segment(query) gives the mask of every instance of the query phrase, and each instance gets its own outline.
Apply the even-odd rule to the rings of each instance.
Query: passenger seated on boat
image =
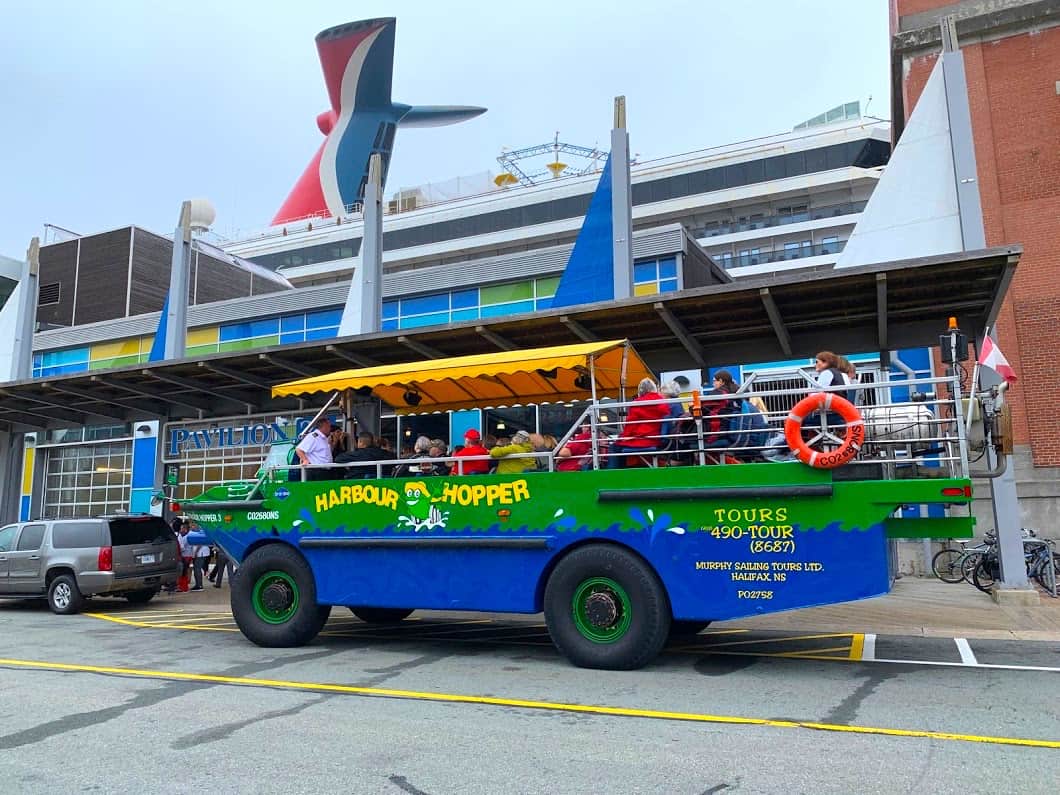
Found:
[[[544,434],[534,433],[529,436],[533,451],[534,453],[551,453],[555,448],[557,444],[555,437],[549,434]],[[542,456],[535,459],[535,469],[538,471],[549,471],[549,458]]]
[[[490,456],[498,460],[496,474],[519,474],[536,468],[535,459],[531,457],[521,457],[525,454],[532,453],[533,449],[528,431],[520,430],[513,435],[510,444],[506,445],[499,444],[490,450]]]
[[[653,380],[645,377],[638,385],[638,394],[629,409],[621,436],[611,444],[608,468],[621,468],[628,465],[626,454],[633,453],[632,457],[638,465],[646,465],[650,463],[650,458],[640,454],[657,451],[662,421],[669,416],[669,406],[664,403],[643,405],[649,401],[659,401],[664,399]]]
[[[577,471],[591,467],[592,461],[592,433],[590,420],[585,419],[578,430],[556,454],[557,461],[556,470],[562,472]]]
[[[421,471],[421,464],[415,462],[416,459],[428,458],[431,445],[431,441],[428,437],[420,435],[415,441],[412,454],[408,458],[408,462],[397,465],[394,470],[393,476],[398,477],[419,476],[423,474],[430,474]]]
[[[481,436],[478,430],[471,428],[464,433],[464,446],[453,454],[457,459],[474,456],[488,456],[489,452],[481,443]],[[463,461],[458,460],[453,463],[450,470],[451,474],[461,475],[480,474],[488,474],[492,462],[484,459]]]
[[[682,421],[691,416],[679,400],[682,392],[681,386],[675,381],[670,381],[660,386],[660,392],[664,397],[673,401],[668,405],[669,415],[663,422],[660,429],[660,437],[659,448],[676,453],[682,448],[682,441],[680,435],[684,425]]]
[[[713,400],[703,401],[704,447],[709,450],[730,447],[734,443],[730,433],[733,421],[741,409],[736,400]],[[710,396],[734,395],[738,388],[729,371],[723,369],[716,372],[713,378],[713,388],[706,394]]]
[[[732,454],[745,461],[761,460],[763,451],[768,444],[771,431],[766,418],[766,406],[760,397],[753,397],[748,400],[741,413],[733,418],[730,436],[732,443],[730,447]]]
[[[342,464],[357,462],[380,461],[389,457],[386,451],[376,446],[374,435],[368,432],[360,432],[357,437],[355,450],[340,453],[334,458],[335,463]],[[376,466],[372,465],[354,467],[344,467],[339,470],[340,477],[351,478],[372,478],[376,476]]]

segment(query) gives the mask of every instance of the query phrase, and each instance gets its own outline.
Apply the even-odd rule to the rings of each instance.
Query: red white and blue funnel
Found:
[[[392,17],[353,22],[327,29],[317,35],[316,41],[331,106],[317,117],[318,127],[327,137],[272,221],[277,224],[308,216],[324,214],[335,216],[347,214],[352,206],[363,200],[370,155],[377,152],[382,155],[384,183],[397,126],[437,126],[455,123],[480,115],[486,108],[466,106],[412,106],[392,102],[391,95],[396,20]]]

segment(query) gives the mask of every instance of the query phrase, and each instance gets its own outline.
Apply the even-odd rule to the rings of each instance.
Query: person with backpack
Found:
[[[730,433],[736,424],[740,410],[739,402],[732,399],[717,399],[703,402],[704,435],[706,449],[716,449],[732,446],[733,439]],[[738,388],[729,370],[722,369],[715,372],[713,379],[713,387],[706,396],[720,396],[736,394]]]

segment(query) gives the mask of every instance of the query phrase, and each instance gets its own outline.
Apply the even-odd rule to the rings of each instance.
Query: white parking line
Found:
[[[863,637],[863,643],[861,661],[875,661],[875,651],[877,634],[873,633],[865,633]]]
[[[953,638],[960,655],[962,663],[966,665],[978,665],[977,659],[972,651],[968,642],[965,638]]]

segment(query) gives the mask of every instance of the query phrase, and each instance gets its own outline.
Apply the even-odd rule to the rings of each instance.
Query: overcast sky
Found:
[[[131,224],[171,233],[182,199],[205,195],[217,205],[217,231],[225,235],[266,226],[321,141],[314,117],[328,105],[313,38],[322,28],[374,16],[397,16],[393,100],[413,104],[474,104],[490,109],[477,119],[453,127],[399,131],[386,190],[492,170],[502,147],[521,148],[551,140],[557,129],[566,143],[607,146],[614,95],[625,94],[632,150],[644,160],[776,133],[842,102],[872,98],[868,113],[886,117],[889,108],[887,0],[659,0],[637,3],[541,0],[525,4],[415,0],[359,3],[257,0],[93,0],[1,0],[0,5],[0,253],[21,258],[30,240],[49,222],[85,234]]]

